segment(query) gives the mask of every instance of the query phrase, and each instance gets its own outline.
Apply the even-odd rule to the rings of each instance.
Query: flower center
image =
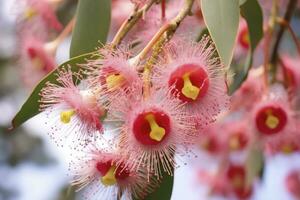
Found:
[[[249,34],[247,27],[245,27],[241,32],[239,37],[239,41],[241,45],[243,48],[248,49],[250,45],[250,41]]]
[[[171,75],[169,79],[169,87],[170,87],[174,86],[173,93],[174,95],[179,97],[182,101],[187,102],[191,102],[196,101],[205,95],[208,89],[209,83],[208,76],[205,70],[200,66],[196,64],[185,64],[183,65],[178,67]]]
[[[28,20],[37,15],[38,13],[34,8],[30,7],[26,9],[24,13],[24,17],[27,21]]]
[[[170,120],[168,116],[164,113],[160,111],[152,111],[150,112],[145,112],[138,115],[133,124],[133,132],[135,136],[138,141],[145,145],[155,145],[161,143],[166,137],[169,134],[170,130]]]
[[[45,64],[42,59],[42,58],[39,57],[36,51],[38,51],[34,48],[30,47],[31,48],[28,48],[27,52],[30,59],[35,69],[40,70],[44,70],[45,66]]]
[[[264,134],[275,134],[283,130],[287,122],[287,115],[285,111],[280,107],[270,106],[266,106],[261,109],[258,112],[256,116],[256,125],[259,131]]]
[[[128,169],[126,168],[124,164],[119,165],[118,167],[110,161],[106,162],[98,162],[96,166],[97,169],[101,176],[100,180],[102,184],[106,186],[110,186],[115,185],[118,181],[126,179],[130,174]]]
[[[215,137],[206,137],[208,138],[203,138],[200,144],[201,147],[205,150],[211,153],[217,152],[218,148],[218,143]]]
[[[117,183],[117,178],[116,180],[115,173],[116,168],[113,164],[113,166],[111,166],[104,176],[101,177],[101,182],[104,184],[102,185],[109,186],[113,185]]]
[[[121,74],[113,74],[109,75],[106,79],[106,83],[109,90],[114,90],[122,85],[125,81],[124,75],[123,77]]]
[[[236,133],[232,135],[231,135],[229,139],[229,146],[230,150],[234,151],[238,150],[242,150],[247,144],[247,142],[248,142],[246,137],[245,134],[241,133]]]
[[[243,187],[244,182],[243,178],[240,174],[236,174],[232,179],[232,181],[231,182],[234,188],[239,188]]]
[[[200,88],[199,88],[196,86],[194,86],[190,79],[190,73],[185,73],[183,76],[184,85],[181,91],[184,96],[185,94],[185,96],[194,100],[196,100],[200,92]]]
[[[145,118],[148,122],[149,124],[151,129],[150,134],[150,138],[156,141],[160,142],[163,138],[165,134],[165,129],[159,126],[155,120],[155,116],[152,114],[147,114]]]
[[[72,116],[75,114],[75,110],[73,109],[69,109],[71,110],[62,111],[60,114],[60,119],[62,123],[67,124],[71,121]]]
[[[244,167],[240,166],[230,166],[227,172],[227,176],[230,181],[230,182],[235,189],[242,188],[244,187],[245,183],[245,172],[246,174]]]

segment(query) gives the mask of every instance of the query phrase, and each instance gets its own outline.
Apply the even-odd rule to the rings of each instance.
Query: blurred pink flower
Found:
[[[22,78],[25,84],[30,88],[34,86],[46,75],[56,67],[56,64],[54,58],[53,51],[52,53],[50,49],[47,49],[47,47],[46,43],[31,36],[24,36],[22,39],[21,43],[20,56],[19,64],[22,71],[21,72]]]
[[[65,139],[64,137],[72,137],[75,141],[79,140],[83,142],[88,142],[88,139],[99,138],[98,131],[103,132],[102,128],[101,117],[104,117],[105,112],[101,105],[98,104],[96,99],[97,93],[94,91],[87,89],[81,89],[80,86],[76,86],[76,84],[83,79],[79,74],[73,73],[70,68],[63,68],[58,71],[57,76],[57,83],[47,82],[45,87],[41,90],[40,95],[41,96],[40,103],[41,110],[46,110],[48,113],[48,117],[55,121],[59,119],[60,123],[55,123],[52,134],[52,138],[60,140]],[[57,126],[58,130],[63,129],[61,135],[57,135]],[[76,79],[72,80],[74,76]]]

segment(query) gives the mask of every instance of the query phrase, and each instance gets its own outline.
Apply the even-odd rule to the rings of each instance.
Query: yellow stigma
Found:
[[[269,127],[270,129],[274,129],[278,127],[277,126],[279,125],[279,119],[271,113],[273,112],[271,111],[270,110],[267,114],[267,118],[265,122],[268,128]]]
[[[65,123],[66,124],[70,122],[71,118],[75,113],[75,110],[74,109],[70,109],[72,110],[62,111],[60,114],[60,118],[61,122]]]
[[[283,153],[288,154],[292,153],[293,152],[293,148],[292,145],[291,145],[286,144],[282,146],[281,149]]]
[[[236,150],[240,148],[240,144],[238,136],[234,136],[230,138],[229,141],[229,146],[231,150]]]
[[[150,134],[150,138],[159,142],[160,141],[162,140],[165,134],[165,129],[161,127],[156,123],[155,118],[153,114],[148,114],[145,118],[148,122],[150,126],[151,130]]]
[[[185,96],[194,100],[196,100],[196,99],[198,96],[200,92],[200,88],[197,87],[193,85],[191,81],[189,75],[190,77],[190,73],[185,73],[182,78],[183,78],[184,83],[184,87],[182,88],[182,92]]]
[[[107,186],[111,186],[115,184],[116,184],[117,180],[115,176],[115,172],[116,168],[113,164],[113,166],[111,166],[107,173],[106,172],[105,176],[101,177],[101,181],[103,185]]]
[[[234,188],[241,188],[243,185],[243,178],[239,175],[235,175],[232,180],[231,182]]]
[[[28,8],[24,13],[24,18],[28,20],[29,19],[30,19],[36,15],[37,15],[37,11],[36,10],[32,8]]]
[[[243,33],[242,39],[244,43],[249,44],[250,42],[250,40],[248,32],[244,34]]]
[[[32,63],[35,68],[35,69],[39,70],[43,69],[44,65],[42,60],[38,57],[36,57],[32,59]]]
[[[107,87],[110,89],[114,89],[122,84],[125,80],[125,79],[122,75],[118,74],[111,74],[113,75],[109,75],[106,79]]]

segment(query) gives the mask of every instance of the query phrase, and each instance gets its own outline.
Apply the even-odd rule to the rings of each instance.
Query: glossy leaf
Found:
[[[111,0],[79,0],[76,16],[76,21],[72,37],[70,52],[70,56],[71,58],[82,54],[94,51],[95,47],[99,46],[99,43],[104,44],[106,43],[106,41],[110,25],[111,5]]]
[[[166,173],[164,173],[163,178],[161,181],[161,183],[157,189],[152,193],[148,195],[145,199],[146,200],[170,200],[172,195],[173,185],[174,180],[174,176],[171,176]]]
[[[247,0],[239,0],[239,4],[240,6],[244,4]]]
[[[262,172],[264,165],[264,160],[263,151],[257,144],[253,144],[253,146],[249,149],[246,161],[246,173],[247,171],[246,178],[246,185],[248,186],[252,185],[253,181],[257,178],[262,176]]]
[[[248,54],[246,60],[245,65],[240,68],[236,71],[235,72],[235,76],[232,84],[230,85],[229,90],[229,94],[233,94],[241,85],[246,79],[249,71],[252,65],[253,59],[253,54],[255,49],[263,36],[263,15],[262,10],[257,0],[248,0],[240,7],[241,9],[241,14],[246,21],[247,23],[249,34],[250,46]]]
[[[216,46],[219,55],[225,67],[229,67],[233,56],[233,52],[236,39],[239,22],[239,11],[240,13],[239,4],[239,0],[198,0],[201,1],[201,7],[205,23],[214,42]]]
[[[22,106],[19,112],[17,113],[12,122],[12,128],[15,128],[19,126],[26,121],[36,115],[40,113],[39,108],[39,104],[40,96],[39,94],[41,90],[45,85],[48,82],[57,83],[56,78],[57,69],[58,70],[64,68],[62,67],[70,66],[71,70],[75,72],[79,70],[79,64],[83,64],[87,62],[86,59],[96,58],[94,52],[91,53],[82,55],[74,58],[64,63],[50,73],[42,80],[40,82],[35,88],[29,97],[26,101]]]

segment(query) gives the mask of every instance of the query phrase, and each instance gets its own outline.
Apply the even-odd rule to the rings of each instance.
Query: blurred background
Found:
[[[68,152],[57,148],[46,133],[47,131],[44,125],[45,117],[42,113],[31,119],[22,126],[13,131],[8,131],[12,119],[30,93],[30,89],[25,89],[23,83],[20,79],[17,52],[19,46],[17,41],[16,26],[14,10],[18,1],[6,0],[0,0],[0,200],[64,200],[81,199],[68,184],[68,166],[67,162]],[[252,198],[258,200],[288,200],[293,198],[286,190],[284,179],[290,170],[296,168],[300,168],[300,154],[284,155],[280,154],[267,159],[264,170],[263,179],[262,183],[256,184],[255,194]],[[207,199],[208,187],[202,184],[199,178],[199,172],[201,168],[213,168],[217,166],[213,158],[208,156],[202,152],[198,152],[199,156],[196,158],[187,157],[183,159],[189,164],[183,166],[176,170],[175,177],[175,182],[172,199],[177,200],[185,199],[190,200],[200,200]],[[66,24],[74,13],[76,8],[77,0],[65,0],[57,11],[58,17],[63,24]],[[68,50],[70,39],[68,39],[59,47],[56,59],[58,64],[68,59]],[[298,23],[300,22],[296,21],[293,26],[297,28],[297,33],[300,34]],[[289,41],[284,44],[289,50]]]

